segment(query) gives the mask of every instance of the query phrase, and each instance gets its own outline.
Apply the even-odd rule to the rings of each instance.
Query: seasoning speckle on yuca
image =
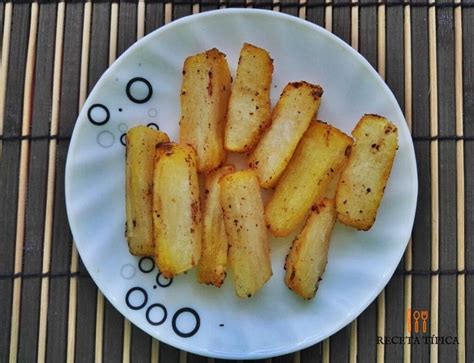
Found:
[[[327,265],[329,245],[330,239],[336,219],[336,213],[334,200],[324,199],[314,206],[313,210],[309,216],[303,229],[295,239],[285,261],[285,284],[297,294],[306,299],[310,299],[314,297],[318,288],[319,283]]]
[[[264,218],[264,210],[257,178],[253,170],[244,170],[222,177],[220,181],[221,191],[221,204],[224,214],[224,220],[229,242],[229,262],[233,272],[236,294],[240,297],[252,297],[268,280],[272,274],[269,246]]]
[[[180,136],[180,143],[189,144],[195,148],[197,155],[197,166],[199,172],[207,172],[216,168],[224,162],[226,155],[224,148],[224,132],[229,98],[231,90],[231,77],[225,55],[214,48],[205,52],[188,57],[185,61],[183,71],[183,78],[180,97],[181,103]]]
[[[265,208],[265,215],[268,226],[275,236],[285,236],[289,234],[304,220],[312,205],[322,199],[332,180],[346,163],[351,151],[353,139],[336,128],[320,121],[313,121],[310,125],[300,142],[291,160],[278,182],[274,193]]]
[[[234,172],[234,165],[226,165],[213,171],[205,176],[203,211],[203,225],[202,248],[201,257],[198,266],[198,273],[197,277],[199,282],[213,285],[217,287],[221,286],[226,276],[226,272],[228,249],[228,240],[225,228],[223,213],[220,201],[220,186],[219,181],[221,177]]]
[[[254,46],[250,44],[245,43],[241,50],[235,82],[232,87],[232,92],[230,97],[225,134],[225,148],[230,151],[241,152],[245,152],[254,148],[261,135],[271,122],[271,113],[270,90],[272,80],[273,66],[273,61],[266,50]]]
[[[398,144],[398,131],[396,126],[383,117],[366,113],[359,121],[352,133],[355,139],[355,143],[347,166],[344,170],[339,181],[336,194],[336,204],[338,215],[338,220],[342,223],[363,230],[369,230],[374,224],[379,206],[383,197],[385,187],[391,171]]]
[[[157,144],[170,141],[168,137],[165,133],[150,128],[143,125],[132,127],[127,133],[126,141],[126,236],[129,248],[131,254],[142,256],[154,256],[154,250],[152,208],[152,194],[153,174],[155,159],[155,148]]]
[[[199,187],[196,166],[196,155],[194,150],[191,146],[171,143],[166,143],[159,146],[157,150],[157,157],[154,174],[153,199],[153,215],[155,235],[155,261],[160,271],[166,278],[170,278],[180,273],[187,271],[198,263],[201,252],[202,219],[201,217]]]
[[[301,138],[318,111],[323,91],[320,86],[301,81],[288,84],[284,89],[276,106],[272,114],[272,123],[268,130],[263,136],[251,154],[248,161],[249,167],[255,170],[258,176],[260,185],[266,189],[274,187],[291,158]]]

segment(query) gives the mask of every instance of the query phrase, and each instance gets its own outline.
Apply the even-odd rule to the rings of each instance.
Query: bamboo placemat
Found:
[[[1,2],[0,7],[0,302],[0,362],[124,361],[157,362],[208,362],[207,358],[186,353],[154,340],[126,320],[106,301],[89,276],[76,251],[68,225],[64,197],[64,170],[69,141],[77,115],[89,92],[109,64],[140,37],[182,16],[224,7],[250,7],[271,9],[307,19],[328,29],[359,50],[378,71],[393,91],[404,113],[413,135],[418,166],[419,188],[418,207],[412,238],[404,257],[387,287],[357,320],[325,341],[303,351],[269,360],[276,362],[435,362],[474,362],[474,18],[474,1],[455,1],[291,0],[261,0],[141,1]],[[428,311],[425,328],[414,316]]]

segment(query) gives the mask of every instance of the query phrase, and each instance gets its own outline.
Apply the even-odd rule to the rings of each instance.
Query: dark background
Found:
[[[119,55],[137,39],[137,32],[149,33],[170,21],[197,11],[206,11],[223,7],[252,7],[278,10],[330,28],[346,42],[357,41],[359,50],[384,77],[395,95],[412,129],[418,166],[419,188],[418,207],[411,245],[381,297],[370,305],[357,321],[321,343],[297,353],[275,358],[274,362],[319,362],[376,361],[399,362],[404,358],[418,363],[438,358],[439,362],[474,361],[474,335],[474,184],[474,1],[436,1],[387,2],[337,0],[327,3],[323,0],[308,0],[303,4],[290,0],[273,3],[267,0],[238,1],[228,0],[221,2],[214,0],[190,2],[180,0],[175,2],[151,1],[92,2],[71,1],[64,5],[49,0],[33,5],[27,1],[0,3],[0,39],[2,47],[2,69],[6,78],[0,82],[0,119],[3,126],[0,136],[0,361],[16,360],[26,362],[43,358],[52,362],[71,360],[89,362],[95,359],[112,362],[129,359],[134,362],[206,362],[207,358],[192,355],[155,341],[129,323],[102,297],[74,250],[65,210],[63,177],[69,141],[81,103],[114,57]],[[407,308],[430,311],[429,331],[440,336],[458,336],[459,345],[377,345],[377,336],[403,336]],[[84,23],[90,27],[89,42],[83,40]],[[64,43],[57,45],[57,33],[62,33]],[[55,53],[63,56],[55,65]]]

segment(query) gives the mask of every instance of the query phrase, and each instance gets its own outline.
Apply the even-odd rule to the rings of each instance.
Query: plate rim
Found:
[[[318,32],[350,54],[373,75],[378,85],[384,89],[395,108],[400,118],[405,121],[400,128],[408,142],[406,146],[411,157],[408,161],[413,174],[413,192],[414,200],[411,206],[409,218],[411,225],[406,236],[405,246],[397,258],[398,263],[394,264],[391,269],[387,271],[384,278],[379,279],[373,294],[351,314],[351,320],[334,325],[328,332],[327,336],[320,340],[309,338],[287,346],[270,350],[261,350],[236,354],[199,348],[180,340],[168,339],[169,335],[164,334],[140,323],[128,320],[154,338],[188,352],[215,358],[247,360],[248,359],[263,359],[302,350],[328,338],[358,318],[363,311],[371,304],[388,284],[405,252],[410,239],[415,219],[419,189],[417,164],[413,141],[404,115],[396,98],[391,90],[380,75],[362,55],[348,44],[331,32],[318,25],[296,16],[264,9],[235,8],[219,9],[186,16],[168,23],[139,39],[115,60],[99,78],[85,100],[77,117],[68,149],[65,171],[65,196],[66,210],[70,228],[77,251],[82,256],[82,248],[75,238],[78,234],[77,227],[74,223],[70,205],[72,200],[71,191],[71,152],[76,146],[80,121],[87,111],[85,107],[91,98],[95,97],[102,82],[132,53],[150,38],[156,36],[160,33],[169,31],[184,24],[205,18],[228,14],[246,14],[250,13],[264,15],[275,19],[293,22]],[[108,292],[98,283],[93,269],[89,266],[87,261],[83,260],[83,263],[97,287],[107,299],[127,320],[127,308],[110,298]]]

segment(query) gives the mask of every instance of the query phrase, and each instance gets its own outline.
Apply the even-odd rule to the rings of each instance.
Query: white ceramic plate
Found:
[[[157,339],[190,352],[213,357],[240,359],[269,357],[295,351],[319,342],[351,322],[373,301],[390,279],[405,250],[413,224],[417,193],[417,173],[412,141],[403,116],[392,93],[367,61],[341,40],[316,25],[280,13],[257,10],[227,9],[195,15],[171,23],[139,41],[120,57],[101,78],[91,93],[77,121],[71,142],[66,166],[66,197],[69,220],[78,250],[90,274],[108,300],[130,321]],[[363,113],[376,113],[386,116],[399,127],[399,149],[376,223],[369,232],[359,232],[341,225],[336,226],[330,248],[328,265],[316,297],[313,301],[304,301],[287,289],[283,282],[283,261],[289,247],[289,239],[271,239],[273,277],[255,297],[243,300],[235,297],[232,280],[228,278],[221,289],[198,285],[194,270],[169,282],[161,277],[149,258],[139,259],[129,254],[124,236],[125,211],[124,206],[124,157],[123,135],[132,125],[155,123],[176,141],[178,136],[179,100],[182,66],[187,56],[215,47],[227,54],[229,64],[234,75],[240,49],[245,41],[269,50],[275,65],[272,93],[273,105],[287,82],[303,80],[322,85],[324,94],[318,117],[349,133]]]

